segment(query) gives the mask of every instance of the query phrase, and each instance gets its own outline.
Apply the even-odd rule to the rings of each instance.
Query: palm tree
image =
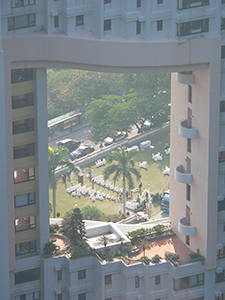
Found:
[[[100,238],[99,236],[99,241],[103,244],[105,248],[104,247],[105,250],[104,251],[106,255],[106,248],[108,243],[112,241],[109,237],[103,234]]]
[[[77,170],[77,169],[68,159],[64,159],[65,156],[69,154],[69,150],[66,148],[62,146],[60,146],[54,150],[50,147],[48,147],[48,157],[49,177],[49,184],[52,189],[53,195],[53,216],[55,219],[56,215],[56,192],[57,184],[56,171],[57,167],[66,165],[73,172]]]
[[[140,241],[139,245],[143,250],[143,255],[145,258],[145,251],[146,249],[150,249],[149,242],[149,241],[144,238]]]
[[[111,174],[114,174],[113,181],[114,179],[114,183],[119,179],[120,179],[122,175],[123,187],[123,214],[125,218],[125,213],[126,193],[125,195],[126,189],[126,181],[127,179],[129,189],[132,189],[134,186],[133,177],[132,179],[132,174],[135,175],[135,176],[138,181],[141,177],[141,176],[139,172],[134,166],[134,162],[133,158],[136,154],[136,150],[133,150],[127,153],[121,145],[120,149],[112,153],[107,159],[107,163],[111,164],[110,165],[106,167],[104,171],[103,170],[104,180],[108,179]],[[112,164],[113,160],[114,161],[116,162]]]

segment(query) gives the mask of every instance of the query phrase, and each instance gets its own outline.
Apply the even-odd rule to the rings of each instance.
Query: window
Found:
[[[225,246],[222,247],[224,248],[217,250],[217,259],[220,259],[225,258]]]
[[[19,243],[15,245],[15,252],[16,256],[26,255],[27,254],[36,252],[36,240],[34,240],[32,241]]]
[[[219,296],[215,296],[215,300],[225,300],[225,293],[221,293],[223,294]],[[204,300],[204,299],[203,298],[203,300]]]
[[[81,293],[83,294],[78,294],[78,300],[86,300],[86,293]]]
[[[35,4],[35,0],[11,0],[11,8],[20,7],[22,6],[33,5]]]
[[[111,19],[106,19],[108,20],[104,20],[104,31],[112,30],[111,29]]]
[[[16,70],[11,70],[11,83],[17,83],[27,81],[29,81],[33,79],[33,69],[14,69]]]
[[[15,185],[17,183],[23,182],[30,181],[35,179],[35,169],[33,168],[27,168],[29,169],[24,169],[16,171],[14,171],[14,181]]]
[[[225,281],[225,270],[222,270],[224,271],[220,273],[216,273],[216,283],[223,282]]]
[[[175,280],[174,278],[174,290],[177,291],[184,289],[190,288],[198,286],[204,285],[204,273],[188,277],[177,279]]]
[[[135,288],[139,288],[139,276],[135,276]]]
[[[224,162],[225,160],[225,151],[221,151],[223,152],[219,152],[219,163],[222,162]]]
[[[186,9],[195,7],[200,6],[209,5],[209,0],[177,0],[177,9],[181,10],[182,9]]]
[[[158,20],[157,23],[157,31],[159,31],[163,30],[163,20]]]
[[[158,275],[156,276],[155,277],[155,285],[159,285],[161,282],[161,277],[162,276]]]
[[[112,298],[107,298],[104,300],[112,300]]]
[[[112,3],[111,2],[111,0],[104,0],[104,4]]]
[[[54,28],[58,28],[59,26],[59,16],[57,15],[58,16],[54,16]]]
[[[141,22],[140,21],[136,21],[136,34],[141,34]]]
[[[186,245],[190,245],[190,236],[187,235],[186,238]]]
[[[105,278],[105,285],[112,284],[112,276],[110,275],[106,275]]]
[[[186,200],[190,201],[191,199],[191,186],[188,184],[186,184]]]
[[[225,112],[225,101],[220,101],[220,112]]]
[[[221,0],[221,4],[225,3],[225,0]]]
[[[163,4],[163,0],[157,0],[157,4]]]
[[[62,270],[58,270],[57,273],[57,278],[58,282],[60,280],[62,280]]]
[[[76,26],[80,26],[84,25],[84,15],[80,15],[76,16]]]
[[[191,153],[191,139],[189,138],[187,138],[187,152]]]
[[[12,97],[12,109],[22,108],[23,107],[32,106],[33,104],[33,93],[30,93],[26,94],[15,96]]]
[[[137,0],[137,8],[140,8],[141,6],[141,0]]]
[[[188,102],[191,103],[192,103],[192,86],[190,85],[188,85]]]
[[[35,204],[35,192],[33,192],[29,193],[20,195],[16,195],[14,198],[14,202],[15,208],[28,205],[32,205]]]
[[[40,297],[40,292],[34,292],[30,293],[21,295],[15,297],[15,300],[38,300],[42,299]]]
[[[36,26],[36,17],[35,13],[33,13],[29,14],[23,15],[11,17],[8,18],[8,29],[9,31],[12,30],[20,29],[30,27]]]
[[[224,30],[225,28],[225,18],[221,18],[221,30]]]
[[[209,31],[209,19],[201,19],[203,20],[190,21],[192,22],[177,23],[177,35],[178,37],[190,35]]]
[[[30,216],[32,217],[27,217],[19,219],[15,219],[15,230],[16,232],[25,230],[32,229],[36,227],[36,217],[34,216]]]
[[[32,144],[29,144],[13,147],[13,158],[16,159],[22,158],[24,157],[33,156],[34,154],[34,143],[30,143]]]
[[[218,211],[222,211],[225,210],[225,199],[221,200],[223,201],[218,201]]]
[[[18,121],[14,121],[13,124],[13,134],[25,133],[26,132],[33,131],[34,129],[34,119],[32,118],[27,119]]]
[[[15,273],[15,285],[27,282],[38,280],[40,279],[40,268],[36,268],[32,269]]]
[[[58,294],[58,299],[56,300],[62,300],[62,293]]]
[[[86,277],[86,270],[85,269],[83,270],[79,270],[78,273],[78,280],[83,279],[87,278]]]

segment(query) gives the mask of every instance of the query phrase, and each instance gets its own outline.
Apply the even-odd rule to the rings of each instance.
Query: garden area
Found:
[[[163,172],[169,164],[169,156],[164,152],[165,146],[169,146],[169,132],[164,132],[152,137],[151,140],[154,149],[149,148],[138,151],[134,157],[135,166],[139,171],[141,176],[140,180],[136,180],[133,176],[134,184],[134,188],[138,188],[141,181],[142,183],[142,192],[146,189],[150,190],[150,192],[154,194],[158,193],[161,194],[163,190],[165,191],[169,189],[169,175],[163,175]],[[56,199],[56,212],[60,213],[60,217],[64,216],[66,212],[75,207],[80,208],[81,211],[88,206],[90,207],[94,207],[103,214],[99,218],[100,220],[111,221],[118,221],[120,215],[118,211],[121,204],[121,196],[116,192],[95,183],[94,187],[97,191],[99,190],[106,195],[109,194],[112,196],[114,195],[114,200],[105,198],[101,201],[97,200],[93,203],[88,194],[74,197],[71,194],[67,193],[67,188],[77,184],[78,180],[77,174],[74,174],[71,184],[67,179],[66,186],[60,178],[57,182]],[[90,188],[92,186],[89,176],[89,168],[91,168],[92,174],[92,178],[101,175],[106,166],[96,167],[95,163],[86,166],[82,169],[83,179],[83,185]],[[157,213],[160,209],[158,200],[152,204],[151,214]],[[162,160],[155,162],[152,158],[152,154],[155,154],[159,152],[164,156]],[[108,179],[121,190],[122,186],[122,180],[118,181],[114,184],[113,179],[113,175]],[[135,199],[139,192],[131,193],[128,189],[128,199]],[[138,165],[143,161],[147,161],[147,169],[141,168]],[[52,191],[50,188],[49,193],[50,204],[52,200]],[[52,211],[49,216],[52,217]]]

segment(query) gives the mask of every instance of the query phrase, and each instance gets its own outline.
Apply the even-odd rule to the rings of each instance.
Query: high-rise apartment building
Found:
[[[219,300],[225,299],[225,118],[225,38],[225,0],[29,0],[1,0],[0,47],[0,96],[1,102],[0,117],[0,175],[0,204],[0,299],[23,300],[98,300],[141,299],[164,300],[168,299]],[[200,252],[205,258],[204,264],[198,262],[176,267],[168,262],[149,266],[139,264],[128,266],[120,261],[104,264],[93,257],[71,261],[64,256],[46,259],[42,255],[44,246],[49,240],[48,225],[47,118],[47,90],[46,71],[47,67],[76,68],[86,70],[129,73],[172,72],[171,89],[171,199],[170,218],[173,229],[181,241],[194,252]]]

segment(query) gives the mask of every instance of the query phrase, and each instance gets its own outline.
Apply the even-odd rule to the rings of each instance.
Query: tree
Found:
[[[53,239],[51,240],[47,243],[46,244],[44,248],[44,255],[48,256],[52,256],[56,254],[57,254],[58,250],[59,250],[59,246],[58,246],[55,244],[56,240],[57,239]]]
[[[56,171],[57,167],[62,166],[66,166],[73,172],[77,170],[77,169],[68,159],[64,159],[64,155],[65,156],[69,154],[69,150],[66,148],[62,146],[61,146],[53,150],[50,146],[48,149],[48,157],[49,177],[49,184],[52,189],[53,199],[53,216],[55,219],[56,215],[56,196],[57,182]]]
[[[100,219],[103,214],[99,209],[94,206],[91,206],[89,205],[85,207],[82,210],[82,214],[84,219],[87,220],[96,220],[96,221]]]
[[[144,238],[140,240],[142,241],[139,242],[139,246],[143,249],[143,255],[145,258],[145,250],[150,248],[149,243],[149,241]]]
[[[85,236],[86,233],[85,229],[85,225],[84,223],[82,214],[79,208],[75,208],[70,211],[66,213],[63,219],[62,224],[62,231],[71,241],[73,245],[79,244],[79,242],[83,240]]]
[[[133,177],[132,179],[132,174],[135,175],[135,176],[138,181],[141,177],[140,172],[135,168],[134,163],[133,157],[135,156],[137,150],[133,150],[127,153],[120,145],[120,149],[112,153],[107,159],[107,164],[111,164],[105,168],[103,172],[104,178],[105,180],[109,178],[110,175],[114,174],[113,178],[114,182],[114,183],[122,177],[123,187],[123,214],[125,218],[126,193],[126,181],[127,179],[129,189],[132,189],[134,186]],[[116,163],[111,163],[114,162]]]
[[[107,244],[111,242],[111,239],[107,236],[103,234],[99,239],[99,241],[103,244],[105,248],[104,247],[105,250],[104,251],[106,256],[106,250]]]

